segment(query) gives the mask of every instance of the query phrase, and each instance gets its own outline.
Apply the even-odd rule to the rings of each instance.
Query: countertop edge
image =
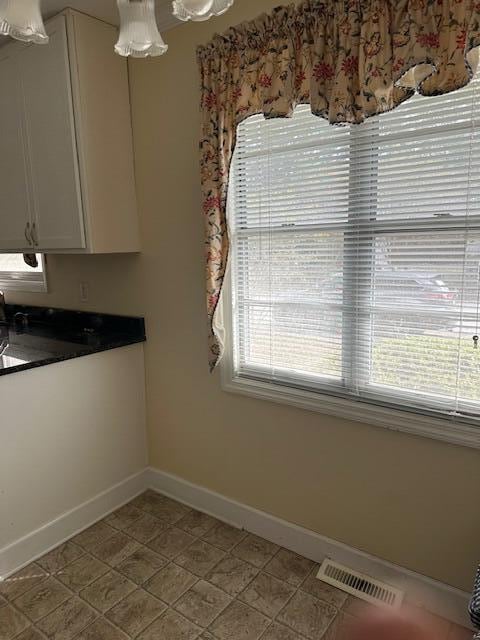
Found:
[[[50,365],[103,352],[137,344],[141,344],[146,342],[146,336],[130,337],[132,338],[126,338],[119,341],[93,348],[89,346],[88,350],[79,348],[79,350],[71,353],[54,356],[40,360],[6,368],[7,369],[0,369],[0,376],[4,376]]]

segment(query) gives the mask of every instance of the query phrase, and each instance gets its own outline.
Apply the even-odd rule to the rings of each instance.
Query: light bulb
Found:
[[[0,34],[10,36],[15,39],[26,42],[31,42],[37,44],[44,44],[48,43],[49,39],[44,26],[40,8],[40,0],[0,0]]]
[[[117,0],[121,20],[121,24],[119,38],[114,50],[120,55],[142,58],[150,56],[159,56],[167,52],[168,47],[164,42],[158,28],[156,20],[154,0]]]
[[[173,0],[173,12],[176,17],[181,20],[186,21],[190,20],[195,21],[202,21],[207,20],[213,16],[217,16],[227,11],[232,5],[235,0]]]

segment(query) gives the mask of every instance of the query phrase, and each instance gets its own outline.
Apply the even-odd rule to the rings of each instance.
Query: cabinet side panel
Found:
[[[132,132],[127,62],[113,52],[118,31],[112,26],[80,13],[69,11],[69,37],[74,77],[75,97],[77,116],[77,133],[83,178],[86,183],[83,190],[90,242],[89,250],[93,253],[137,252],[140,248],[135,187]]]

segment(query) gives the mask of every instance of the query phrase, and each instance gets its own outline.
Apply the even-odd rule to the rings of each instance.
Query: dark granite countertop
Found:
[[[0,322],[0,376],[92,354],[146,341],[144,318],[120,316],[37,307],[13,305],[6,305],[6,323]]]

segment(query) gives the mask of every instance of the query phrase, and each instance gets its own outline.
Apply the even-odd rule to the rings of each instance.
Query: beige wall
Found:
[[[50,259],[51,295],[15,296],[16,300],[81,308],[78,292],[80,280],[88,280],[91,290],[90,308],[102,311],[144,313],[147,319],[147,393],[151,462],[154,466],[381,557],[467,590],[480,554],[480,474],[480,452],[221,392],[219,375],[208,375],[203,287],[203,223],[199,200],[198,155],[198,80],[194,48],[225,28],[273,7],[278,0],[238,0],[232,10],[220,18],[207,23],[182,26],[165,35],[171,49],[165,57],[151,61],[135,61],[131,66],[138,190],[144,250],[142,257],[57,257]]]

